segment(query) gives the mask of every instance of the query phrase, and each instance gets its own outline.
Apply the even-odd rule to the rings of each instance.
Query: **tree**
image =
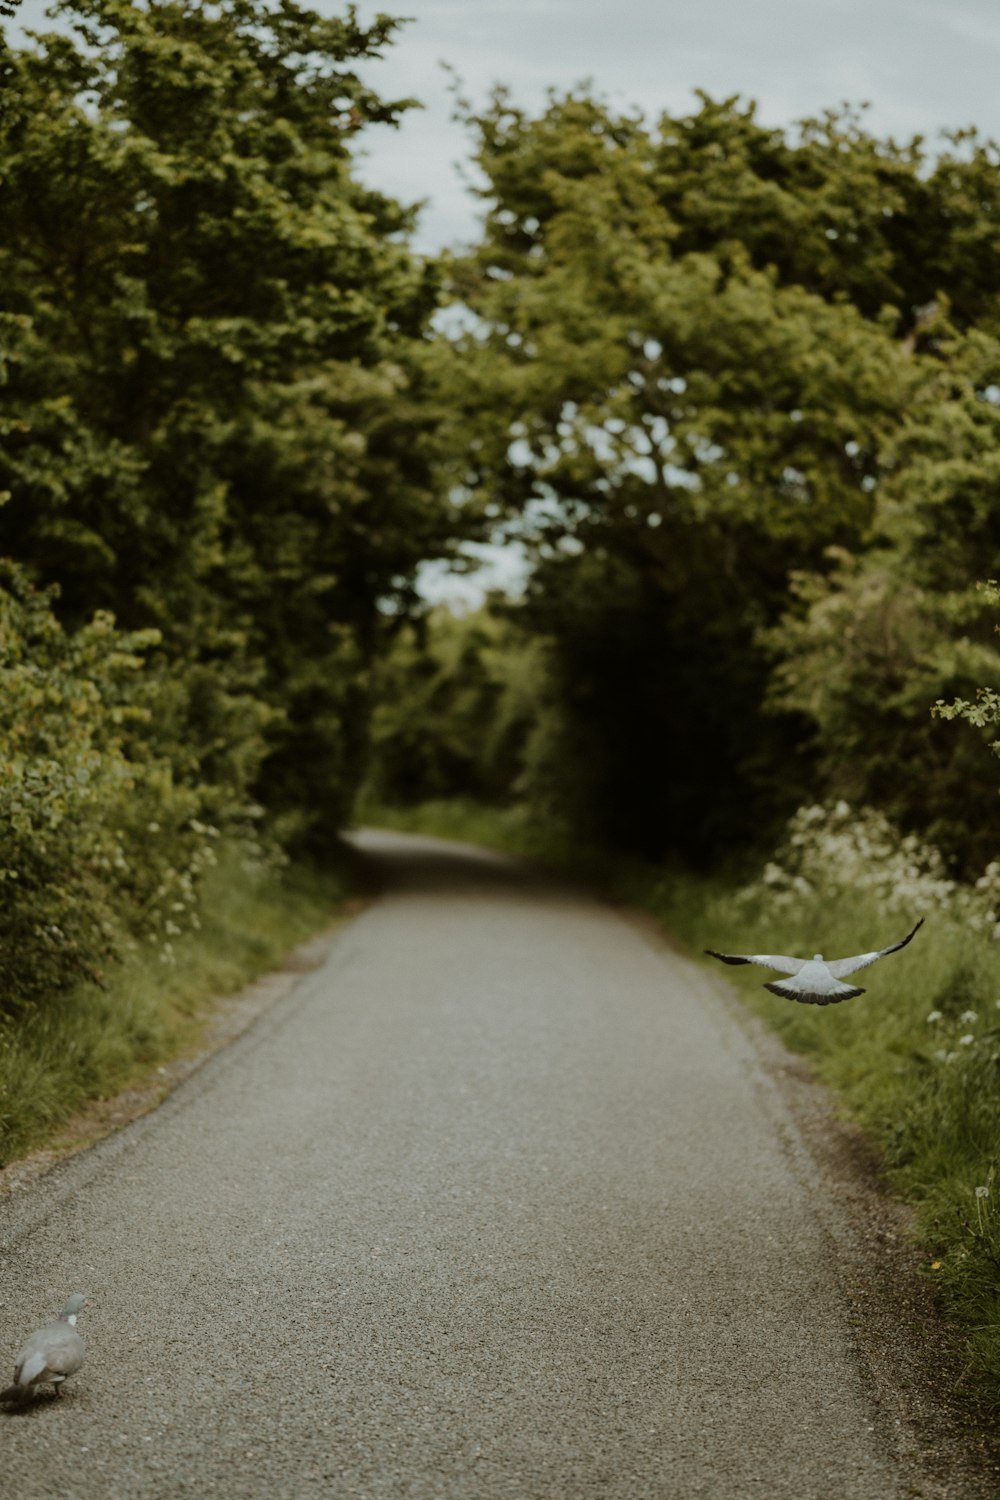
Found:
[[[856,803],[871,803],[938,844],[965,874],[976,874],[995,853],[994,795],[988,759],[973,735],[957,736],[931,716],[934,705],[958,696],[981,731],[989,724],[985,699],[975,708],[977,688],[1000,674],[1000,660],[989,614],[989,595],[974,584],[979,575],[1000,571],[1000,509],[997,505],[1000,341],[980,328],[962,336],[947,322],[942,308],[935,326],[936,354],[924,361],[923,380],[882,455],[871,536],[863,547],[829,554],[829,572],[803,575],[792,582],[796,605],[768,638],[777,656],[770,697],[781,709],[797,711],[815,728],[818,763],[828,792]]]
[[[369,663],[382,599],[406,595],[417,559],[446,545],[452,519],[430,476],[435,412],[420,396],[434,281],[404,245],[412,214],[354,180],[351,141],[367,121],[395,122],[404,103],[385,103],[357,77],[356,63],[379,55],[397,26],[390,18],[323,17],[288,1],[224,0],[218,5],[75,0],[62,11],[72,29],[13,55],[17,107],[3,122],[4,179],[0,190],[8,416],[0,459],[0,486],[11,498],[0,514],[0,548],[62,586],[59,614],[71,625],[107,608],[127,627],[158,627],[174,689],[174,712],[161,728],[185,777],[219,785],[221,802],[260,795],[288,836],[321,851],[340,825],[359,771]]]
[[[403,807],[440,797],[459,796],[495,804],[507,800],[516,789],[528,742],[540,717],[539,690],[546,680],[535,641],[526,640],[510,604],[495,597],[478,610],[458,615],[442,605],[400,627],[377,670],[369,791],[379,801]]]
[[[761,828],[789,807],[810,775],[802,723],[763,712],[770,667],[760,635],[782,615],[792,571],[820,567],[829,544],[856,545],[871,525],[878,455],[920,378],[901,335],[913,320],[856,289],[859,255],[825,234],[822,223],[881,222],[867,200],[876,181],[916,178],[914,158],[864,137],[853,118],[806,129],[798,145],[764,129],[732,101],[650,128],[582,93],[553,99],[539,119],[529,119],[500,93],[486,112],[473,117],[490,205],[482,245],[453,268],[452,287],[475,317],[461,339],[463,386],[456,396],[472,429],[465,480],[470,492],[532,547],[535,561],[526,608],[535,630],[549,638],[566,736],[558,746],[567,794],[597,834],[654,852],[669,844],[701,855]],[[861,259],[886,292],[899,287],[885,235]],[[820,225],[780,256],[796,221]]]
[[[54,592],[35,589],[22,570],[5,562],[0,568],[0,884],[0,1015],[8,1016],[40,1003],[53,1003],[64,988],[84,977],[100,982],[103,966],[135,938],[155,939],[168,956],[172,937],[196,920],[198,878],[214,857],[215,830],[198,816],[205,811],[201,789],[179,784],[170,761],[158,752],[154,724],[165,706],[158,696],[163,679],[146,680],[146,659],[156,643],[156,632],[120,632],[102,612],[75,631],[65,631],[54,615]]]
[[[919,139],[900,145],[870,136],[859,112],[828,113],[785,132],[762,127],[752,105],[704,96],[690,116],[620,116],[586,91],[557,96],[531,117],[499,90],[484,111],[464,110],[477,139],[487,212],[482,243],[451,267],[451,293],[472,312],[458,341],[463,376],[454,398],[469,426],[463,482],[503,531],[520,536],[534,557],[524,614],[552,662],[550,731],[532,761],[540,785],[560,786],[563,807],[587,833],[657,853],[670,846],[703,859],[767,831],[803,797],[856,794],[942,840],[955,857],[978,858],[976,803],[983,785],[928,711],[938,693],[970,686],[992,658],[970,587],[994,545],[995,358],[1000,272],[989,252],[1000,216],[998,149],[969,131],[950,138],[934,158]],[[899,777],[900,763],[922,765],[921,777]]]

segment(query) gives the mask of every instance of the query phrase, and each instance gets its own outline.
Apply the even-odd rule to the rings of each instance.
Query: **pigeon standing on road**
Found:
[[[17,1356],[13,1384],[0,1393],[0,1402],[23,1402],[36,1393],[42,1384],[50,1383],[59,1397],[62,1382],[80,1368],[83,1362],[85,1349],[84,1343],[75,1326],[78,1314],[88,1305],[87,1297],[76,1292],[68,1300],[57,1320],[39,1329],[29,1337]]]
[[[883,949],[828,962],[818,953],[808,960],[778,955],[730,955],[706,949],[705,952],[729,964],[754,964],[784,972],[792,978],[765,983],[764,987],[775,994],[797,1002],[821,1005],[834,1004],[863,994],[865,989],[841,983],[844,978],[875,963],[878,959],[903,947],[909,943],[924,921],[922,917],[905,938]]]

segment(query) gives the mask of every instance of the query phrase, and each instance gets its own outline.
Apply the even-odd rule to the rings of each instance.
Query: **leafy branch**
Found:
[[[979,728],[987,728],[1000,725],[1000,693],[989,687],[978,687],[975,700],[957,698],[948,704],[939,698],[932,711],[935,716],[945,720],[960,718]],[[992,603],[1000,605],[1000,587],[995,580],[990,580],[976,586]],[[1000,758],[1000,737],[992,741],[990,747],[993,753]],[[995,628],[1000,634],[1000,625]]]

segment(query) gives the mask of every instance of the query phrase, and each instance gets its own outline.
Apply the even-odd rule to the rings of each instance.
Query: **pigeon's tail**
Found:
[[[823,992],[806,991],[795,987],[794,983],[776,981],[764,984],[764,988],[784,998],[800,1003],[822,1005],[835,1004],[859,996],[866,992],[863,988],[838,984],[834,989]]]
[[[0,1403],[21,1402],[30,1394],[31,1388],[13,1384],[0,1393]]]

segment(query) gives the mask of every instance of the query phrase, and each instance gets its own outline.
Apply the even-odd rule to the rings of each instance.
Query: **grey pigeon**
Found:
[[[78,1314],[88,1305],[87,1297],[76,1292],[68,1300],[57,1320],[39,1329],[28,1338],[17,1356],[13,1384],[0,1393],[0,1402],[24,1402],[36,1393],[43,1384],[50,1383],[59,1397],[62,1382],[77,1371],[83,1363],[85,1348],[83,1341],[75,1326]]]
[[[729,964],[754,964],[781,971],[793,977],[764,984],[764,988],[776,994],[796,1002],[822,1005],[834,1004],[863,994],[865,989],[841,983],[844,978],[875,963],[878,959],[903,947],[909,943],[924,921],[922,917],[909,934],[900,941],[879,950],[828,962],[818,953],[808,960],[778,955],[730,955],[706,949],[705,952]]]

